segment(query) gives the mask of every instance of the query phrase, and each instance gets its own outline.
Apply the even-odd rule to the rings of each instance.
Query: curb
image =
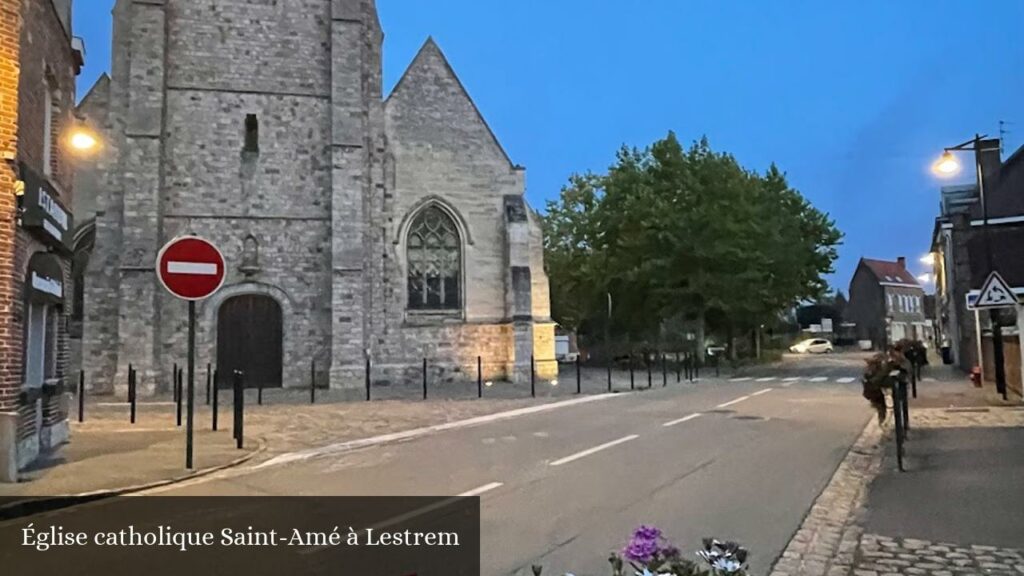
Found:
[[[817,496],[779,556],[774,560],[768,572],[769,576],[807,576],[820,574],[849,573],[852,563],[851,542],[854,548],[859,535],[857,522],[861,517],[868,486],[878,474],[885,456],[884,445],[891,436],[891,427],[879,423],[875,417],[871,417],[839,463],[823,489]],[[846,508],[842,518],[835,517],[834,510]],[[841,508],[840,503],[848,505]]]
[[[221,471],[239,466],[251,460],[266,450],[267,444],[264,438],[259,436],[257,448],[227,463],[202,469],[189,473],[179,475],[172,478],[107,490],[98,490],[71,495],[55,496],[28,497],[0,507],[0,522],[52,511],[69,508],[88,503],[123,495],[145,491],[207,476]]]

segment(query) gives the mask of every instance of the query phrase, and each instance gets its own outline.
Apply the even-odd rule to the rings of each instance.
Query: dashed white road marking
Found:
[[[521,416],[540,413],[589,402],[622,398],[628,396],[624,394],[602,394],[576,399],[533,406],[482,416],[373,437],[348,441],[322,447],[283,454],[247,469],[253,471],[279,465],[321,457],[336,455],[357,449],[416,438],[439,432],[501,421]]]
[[[749,399],[752,396],[746,395],[748,396],[743,396],[728,402],[723,403],[718,405],[716,408],[724,408],[729,406],[734,405]]]
[[[777,377],[765,377],[761,378],[757,378],[756,382],[769,382],[777,380]]]
[[[739,377],[737,378],[732,378],[731,377],[730,382],[740,382],[749,381],[753,379],[754,378],[748,377]]]
[[[798,377],[790,377],[784,379],[784,382],[796,382],[800,380],[802,378]]]
[[[857,379],[853,377],[845,377],[837,379],[837,382],[840,383],[846,384],[854,382]]]
[[[477,496],[503,486],[503,483],[499,482],[492,482],[476,488],[459,494],[460,497],[468,497]]]
[[[811,382],[824,382],[828,381],[828,377],[815,377],[808,380]]]
[[[639,436],[634,434],[609,442],[591,448],[552,462],[549,464],[552,466],[560,466],[577,460],[601,451],[638,438]]]
[[[703,415],[701,413],[694,413],[678,419],[667,422],[662,425],[665,427],[669,427],[695,419]]]
[[[460,498],[477,496],[497,488],[503,486],[503,483],[497,482],[492,482],[453,497],[442,499],[428,505],[411,511],[407,513],[384,520],[369,527],[375,530],[381,530],[396,525],[448,506],[459,501]],[[331,548],[331,546],[312,546],[299,550],[299,553],[305,555],[317,553]]]
[[[774,390],[773,388],[768,388],[761,390],[750,395],[752,396],[750,397],[754,397],[762,395],[770,392]]]

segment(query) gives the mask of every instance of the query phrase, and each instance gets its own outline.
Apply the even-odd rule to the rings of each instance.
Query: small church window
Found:
[[[244,152],[259,152],[259,125],[257,115],[253,114],[247,114],[245,120],[245,135]]]
[[[460,238],[455,223],[449,215],[435,205],[421,211],[411,223],[407,243],[408,281],[408,307],[414,310],[457,310],[461,304],[461,261]]]

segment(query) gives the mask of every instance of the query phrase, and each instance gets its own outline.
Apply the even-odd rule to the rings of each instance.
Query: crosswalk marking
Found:
[[[776,377],[762,377],[764,378],[759,378],[755,381],[760,382],[768,382],[773,381],[777,379]]]
[[[790,377],[784,379],[784,382],[795,382],[800,380],[800,377]]]
[[[837,379],[837,382],[840,383],[846,384],[854,382],[857,378],[849,377],[845,377]]]
[[[740,377],[738,378],[734,378],[730,379],[730,382],[741,382],[753,380],[752,379],[751,377]]]
[[[808,380],[811,382],[824,382],[828,381],[828,377],[815,377]]]

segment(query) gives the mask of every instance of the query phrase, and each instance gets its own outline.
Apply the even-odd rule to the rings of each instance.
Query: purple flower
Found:
[[[661,532],[658,528],[650,526],[643,525],[636,529],[629,543],[623,551],[623,555],[630,561],[645,564],[651,562],[660,551]]]

